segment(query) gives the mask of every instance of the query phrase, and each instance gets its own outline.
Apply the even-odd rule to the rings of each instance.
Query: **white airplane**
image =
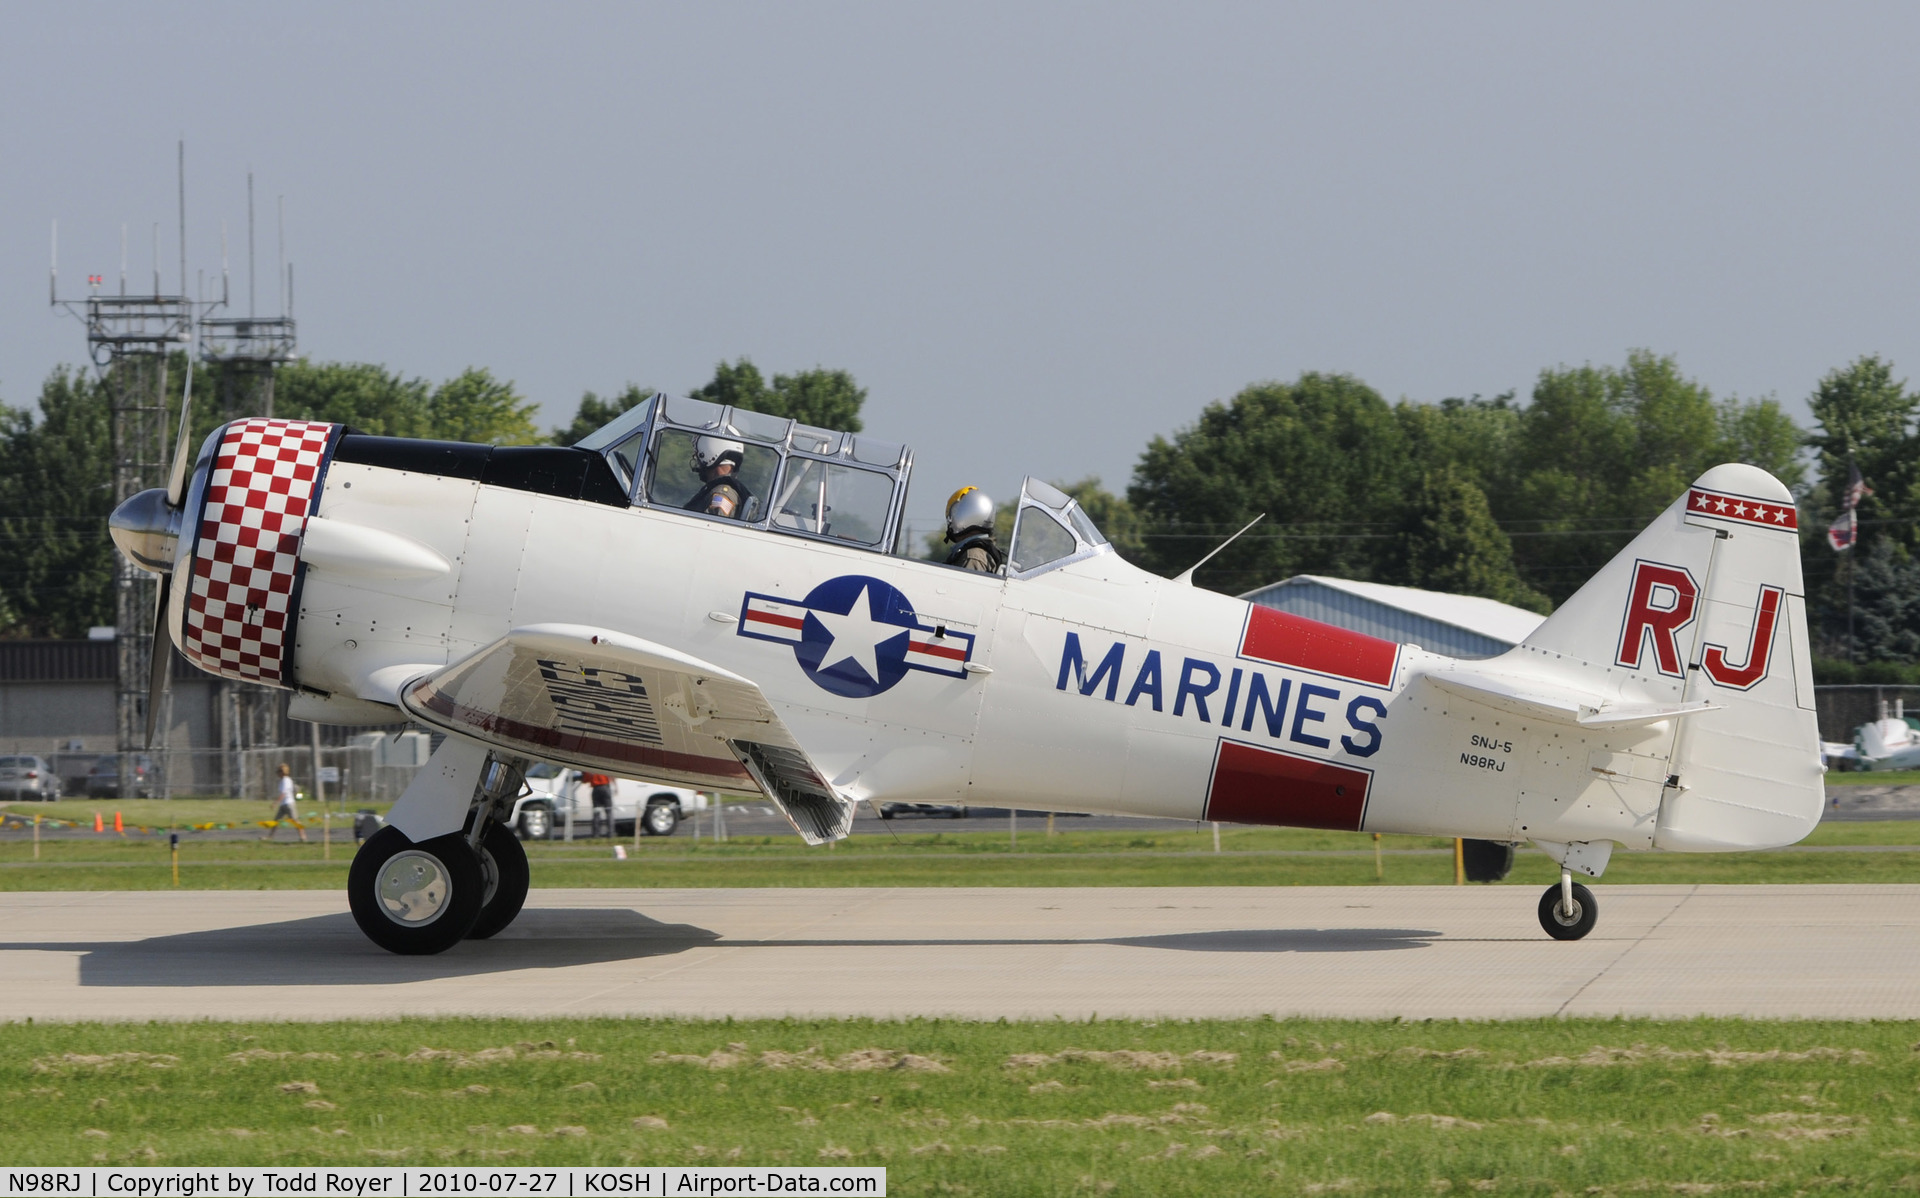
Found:
[[[335,424],[246,418],[220,427],[190,461],[183,434],[169,486],[130,498],[112,517],[116,543],[143,567],[163,574],[156,662],[169,639],[197,666],[224,677],[291,689],[290,716],[341,726],[415,720],[448,736],[353,862],[348,895],[360,928],[395,953],[434,953],[507,926],[527,895],[528,861],[503,822],[533,761],[768,796],[810,845],[847,836],[858,803],[886,801],[1024,807],[1537,843],[1563,867],[1538,907],[1549,936],[1576,940],[1595,926],[1596,900],[1572,875],[1600,876],[1614,848],[1734,852],[1796,843],[1820,820],[1824,791],[1792,495],[1767,472],[1737,463],[1712,468],[1520,646],[1497,658],[1464,662],[1256,606],[1129,566],[1067,494],[1030,478],[1020,495],[1008,563],[997,575],[959,570],[898,553],[912,456],[904,446],[659,394],[573,447],[496,447],[365,436]],[[716,501],[694,468],[730,446],[738,489]]]

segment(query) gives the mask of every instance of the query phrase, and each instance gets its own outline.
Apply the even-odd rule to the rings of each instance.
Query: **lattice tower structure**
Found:
[[[191,339],[195,308],[185,296],[157,294],[148,295],[91,295],[82,301],[67,303],[85,323],[90,357],[100,370],[109,395],[113,462],[113,498],[115,505],[143,490],[166,485],[172,444],[168,432],[168,388],[169,354],[184,350]],[[156,795],[165,794],[164,755],[143,771],[147,716],[149,672],[158,579],[116,552],[116,747],[120,798],[133,798],[143,788]],[[161,712],[160,727],[169,727],[171,712]]]

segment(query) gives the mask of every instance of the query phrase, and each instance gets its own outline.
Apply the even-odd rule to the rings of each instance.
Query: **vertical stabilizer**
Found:
[[[1508,657],[1561,674],[1583,674],[1601,690],[1631,693],[1656,702],[1713,704],[1715,708],[1674,720],[1654,845],[1692,851],[1728,851],[1795,843],[1819,821],[1824,797],[1794,499],[1785,486],[1763,469],[1728,463],[1707,471],[1635,540]]]

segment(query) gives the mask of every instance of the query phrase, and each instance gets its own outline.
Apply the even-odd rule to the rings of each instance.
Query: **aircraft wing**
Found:
[[[761,790],[775,803],[810,845],[847,836],[857,804],[836,791],[777,715],[759,687],[744,677],[657,643],[584,625],[542,624],[517,629],[462,661],[398,685],[398,698],[405,712],[423,723],[534,758],[624,776],[639,776],[706,789]]]

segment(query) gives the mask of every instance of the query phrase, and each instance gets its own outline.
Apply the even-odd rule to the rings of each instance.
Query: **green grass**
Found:
[[[1497,1023],[1288,1021],[1021,1023],[823,1021],[424,1020],[306,1024],[9,1025],[0,1041],[0,1155],[11,1165],[113,1163],[177,1165],[409,1164],[884,1164],[890,1193],[1003,1195],[1325,1193],[1659,1193],[1890,1192],[1920,1179],[1920,1070],[1915,1023],[1576,1020]]]
[[[1920,784],[1920,770],[1898,770],[1894,771],[1866,771],[1830,772],[1824,777],[1828,788],[1864,785],[1896,785],[1900,786]]]
[[[1224,830],[1220,855],[1212,853],[1210,831],[1173,824],[1160,831],[1072,831],[1048,839],[1038,830],[1022,835],[1014,853],[1004,832],[929,832],[860,836],[833,849],[810,848],[791,838],[756,837],[718,845],[682,834],[663,840],[623,841],[630,859],[615,860],[609,842],[530,843],[537,887],[1016,886],[1372,885],[1377,882],[1370,835],[1290,829]],[[1910,846],[1912,851],[1752,853],[1713,855],[1617,852],[1602,883],[1789,883],[1920,882],[1920,821],[1867,821],[1823,824],[1805,843],[1810,846]],[[36,863],[31,842],[18,836],[0,843],[0,890],[121,890],[170,888],[172,879],[165,836],[107,836],[44,840]],[[339,889],[354,849],[344,829],[337,829],[330,863],[315,841],[236,839],[187,834],[182,837],[180,885],[196,889]],[[1397,885],[1444,885],[1452,881],[1451,842],[1439,838],[1383,836],[1382,881]],[[1549,858],[1523,850],[1507,885],[1546,886],[1558,876]]]
[[[273,808],[265,801],[223,798],[133,799],[129,800],[68,798],[52,802],[13,802],[0,805],[5,815],[30,821],[36,814],[46,821],[78,822],[90,827],[96,812],[110,828],[115,812],[121,813],[124,825],[130,829],[141,827],[164,830],[171,828],[190,829],[193,825],[208,823],[241,825],[269,819]],[[344,817],[339,803],[328,803],[336,824],[351,828],[351,812],[366,808],[384,813],[392,803],[360,803],[350,805]],[[310,812],[314,823],[319,823],[319,808],[312,803],[299,804],[304,816]]]

